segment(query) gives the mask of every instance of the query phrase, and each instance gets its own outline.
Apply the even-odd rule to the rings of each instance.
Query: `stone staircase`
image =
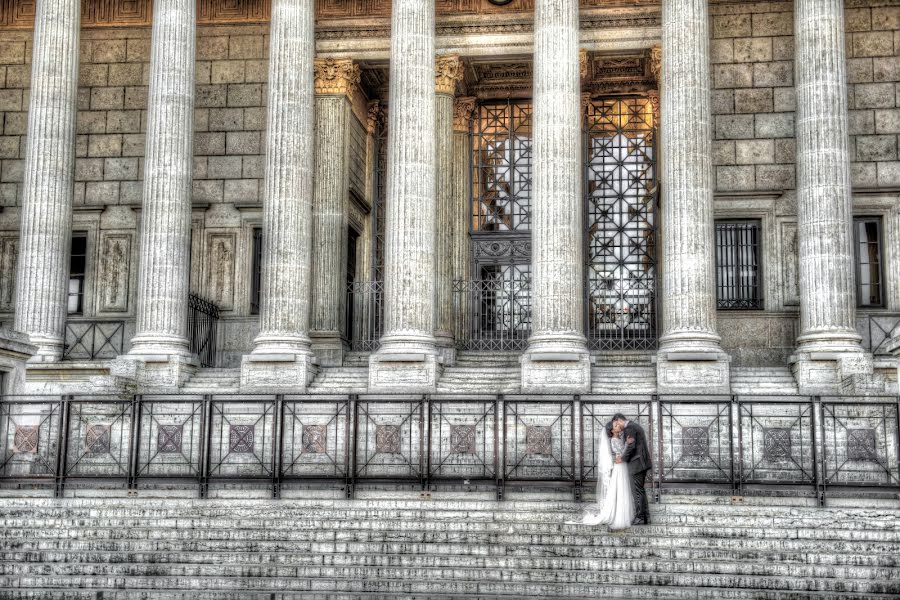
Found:
[[[0,499],[0,588],[3,598],[78,599],[325,599],[423,598],[442,599],[604,598],[735,599],[855,599],[900,597],[900,509],[896,501],[870,501],[870,508],[846,506],[823,509],[804,505],[808,500],[781,498],[748,498],[745,504],[731,505],[730,497],[663,496],[663,503],[651,506],[652,524],[620,533],[565,522],[578,519],[580,506],[556,496],[529,495],[499,503],[478,494],[449,493],[425,499],[404,492],[372,492],[367,499],[293,499],[269,500],[241,498],[204,500],[128,498]]]
[[[484,393],[488,394],[517,393],[521,390],[521,367],[519,362],[520,354],[499,352],[460,352],[457,356],[457,363],[453,366],[445,367],[437,385],[437,393]]]
[[[240,386],[240,368],[201,368],[181,387],[180,392],[186,394],[209,394],[238,393]]]
[[[308,394],[340,394],[365,393],[368,388],[368,366],[344,366],[340,367],[320,367],[317,374],[308,388]]]
[[[609,353],[601,353],[593,356],[591,392],[597,394],[652,394],[656,392],[656,367],[649,354]]]
[[[773,396],[795,395],[799,393],[799,387],[789,367],[732,367],[731,372],[731,381],[732,393],[737,395],[748,394],[752,395]]]

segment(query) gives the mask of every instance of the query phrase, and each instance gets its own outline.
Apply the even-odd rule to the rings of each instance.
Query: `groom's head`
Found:
[[[613,417],[611,422],[613,426],[616,431],[620,431],[624,428],[627,423],[627,418],[621,413],[616,413]]]

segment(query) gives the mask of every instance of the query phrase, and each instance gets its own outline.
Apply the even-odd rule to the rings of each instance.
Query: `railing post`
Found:
[[[357,475],[356,468],[357,470],[356,460],[358,448],[359,426],[359,416],[358,395],[353,394],[351,403],[352,429],[353,433],[350,446],[349,467],[348,473],[349,478],[349,482],[346,495],[348,499],[353,498],[355,493],[355,484]]]
[[[275,400],[274,412],[273,435],[272,478],[272,495],[273,499],[279,499],[281,494],[282,471],[283,465],[284,409],[284,394],[277,394]]]
[[[205,393],[203,401],[204,405],[203,410],[203,422],[205,426],[200,428],[202,432],[201,447],[200,471],[199,494],[201,498],[208,498],[208,493],[212,438],[212,396]]]
[[[500,466],[500,470],[497,474],[496,483],[497,501],[504,501],[505,492],[506,458],[507,434],[506,417],[504,395],[500,393],[495,400],[496,404],[496,410],[499,417],[496,421],[496,425],[500,432],[500,439],[501,443],[497,446],[498,461]]]
[[[658,395],[653,394],[651,401],[656,410],[657,424],[657,453],[658,451],[657,481],[655,499],[656,503],[661,502],[661,493],[664,474],[663,426],[662,417],[662,403]]]
[[[826,466],[827,459],[825,437],[824,409],[820,396],[812,396],[810,400],[812,408],[812,425],[811,430],[813,453],[813,462],[814,482],[818,505],[823,508],[826,503],[826,481],[827,477]],[[822,434],[817,436],[817,430]]]
[[[432,459],[431,455],[433,410],[430,395],[425,394],[424,399],[425,404],[424,408],[425,418],[427,419],[427,423],[424,429],[427,435],[425,440],[420,439],[420,443],[423,443],[425,455],[425,466],[423,486],[423,490],[429,490],[431,478]]]
[[[353,460],[352,455],[355,454],[355,444],[356,434],[355,419],[357,394],[350,394],[348,402],[345,406],[347,410],[345,422],[344,456],[345,474],[345,496],[348,500],[353,497],[354,478],[353,467]]]
[[[573,468],[574,484],[574,502],[581,502],[583,495],[583,483],[582,479],[583,475],[584,452],[582,432],[582,420],[581,416],[582,408],[580,395],[574,395],[572,400],[571,444],[571,448]],[[576,428],[576,419],[579,421]]]
[[[731,410],[730,415],[736,412],[737,434],[737,465],[735,468],[734,459],[734,452],[731,453],[732,459],[732,486],[733,492],[737,491],[738,496],[743,496],[743,486],[744,478],[743,473],[744,455],[742,423],[742,413],[740,401],[738,395],[731,395]],[[728,422],[731,427],[732,416]],[[732,440],[734,432],[730,432]]]
[[[55,497],[59,498],[63,496],[66,473],[67,451],[69,440],[69,405],[73,395],[65,395],[60,397],[60,424],[57,439],[56,473],[55,478],[55,488],[54,493]]]
[[[127,486],[129,491],[129,495],[136,495],[137,482],[139,462],[141,420],[141,403],[142,397],[139,393],[132,396],[131,411],[130,457],[129,458],[129,470]]]

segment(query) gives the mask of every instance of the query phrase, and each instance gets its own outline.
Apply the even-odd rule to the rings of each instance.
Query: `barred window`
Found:
[[[489,232],[529,231],[531,223],[530,217],[532,182],[532,107],[530,100],[496,104],[483,104],[478,107],[473,126],[473,232]]]
[[[883,307],[882,279],[881,240],[882,236],[881,219],[877,217],[856,217],[854,221],[854,232],[857,290],[857,303],[859,307]]]
[[[260,308],[261,271],[262,251],[262,228],[253,228],[252,249],[251,286],[251,314],[259,314]]]
[[[71,315],[78,315],[83,314],[83,307],[87,251],[87,236],[85,232],[74,232],[71,239],[71,247],[70,264],[68,288],[67,313]]]
[[[761,223],[757,220],[742,220],[740,221],[717,221],[715,225],[716,239],[716,262],[717,308],[728,310],[750,310],[763,308],[760,250],[761,246]]]

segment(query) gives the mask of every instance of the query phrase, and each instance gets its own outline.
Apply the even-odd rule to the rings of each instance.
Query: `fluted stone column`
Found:
[[[657,364],[658,388],[661,393],[694,391],[727,392],[730,388],[728,358],[722,350],[716,328],[716,309],[712,161],[712,127],[707,0],[664,0],[661,69],[661,108],[662,250],[661,283],[662,327]]]
[[[251,354],[243,358],[241,389],[277,389],[304,390],[314,373],[310,339],[308,335],[309,323],[313,179],[315,163],[314,148],[314,13],[312,3],[307,0],[273,0],[270,28],[270,52],[268,81],[266,162],[263,216],[263,249],[260,318],[260,329]]]
[[[797,197],[800,279],[800,332],[794,370],[803,393],[835,392],[843,380],[873,372],[871,357],[864,355],[855,325],[856,309],[852,223],[852,204],[843,0],[795,0],[795,35],[797,175]]]
[[[15,329],[27,334],[37,351],[30,361],[58,361],[62,358],[67,310],[67,283],[71,233],[74,171],[75,121],[77,102],[80,12],[81,3],[73,0],[46,0],[38,3],[35,21],[26,159],[24,173],[20,248],[15,313]]]
[[[590,389],[590,359],[584,334],[584,264],[583,255],[584,237],[581,147],[581,57],[579,49],[579,0],[537,0],[535,5],[534,72],[532,239],[532,333],[527,351],[522,359],[522,387],[524,392],[584,392]]]
[[[434,0],[395,0],[392,4],[387,187],[385,245],[385,321],[380,350],[370,358],[370,390],[432,391],[435,387],[438,375],[438,360],[433,332],[435,320],[435,81],[435,5]]]
[[[455,363],[455,344],[453,332],[454,309],[453,282],[454,271],[455,213],[453,178],[456,174],[454,167],[454,101],[457,84],[463,79],[463,64],[459,56],[446,55],[437,57],[436,68],[436,189],[435,193],[437,210],[436,217],[436,282],[436,310],[435,339],[445,364]]]
[[[188,0],[157,0],[154,5],[143,188],[143,195],[136,330],[130,355],[142,358],[148,364],[163,363],[160,371],[145,382],[168,386],[180,384],[186,376],[183,367],[190,359],[187,331],[189,284],[192,193],[192,153],[195,70],[195,2]]]
[[[477,103],[477,97],[460,97],[454,101],[453,136],[451,151],[451,187],[452,225],[451,229],[452,241],[451,251],[453,264],[452,281],[471,281],[471,247],[469,234],[472,211],[471,203],[470,130],[472,115]],[[459,290],[453,291],[453,329],[456,340],[468,339],[471,334],[471,316],[470,295],[465,284]]]
[[[315,80],[315,113],[316,123],[313,222],[313,247],[311,336],[315,353],[322,366],[341,366],[344,348],[342,334],[346,297],[347,231],[349,217],[350,123],[352,117],[352,100],[360,79],[360,67],[348,59],[317,59],[314,66]]]

